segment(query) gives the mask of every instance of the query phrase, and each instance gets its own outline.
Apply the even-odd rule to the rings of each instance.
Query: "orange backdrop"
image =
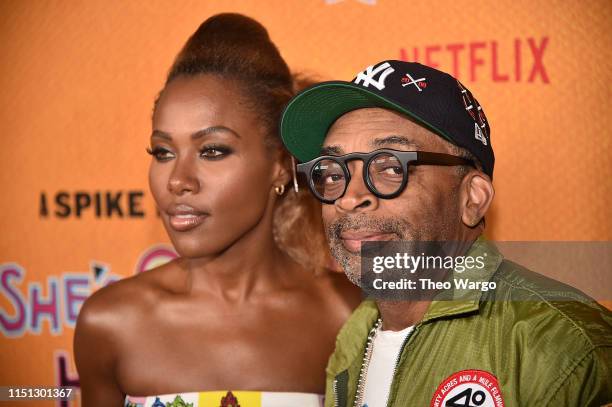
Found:
[[[611,132],[608,128],[612,53],[612,3],[608,1],[512,1],[480,2],[455,0],[425,1],[374,0],[234,1],[81,1],[0,1],[0,119],[3,146],[0,150],[0,227],[0,294],[1,362],[0,385],[71,384],[77,379],[71,354],[74,321],[84,298],[102,285],[172,257],[163,228],[157,218],[146,180],[149,158],[145,153],[149,135],[152,104],[175,54],[200,23],[215,12],[234,11],[253,16],[264,24],[293,70],[317,75],[321,79],[351,79],[358,71],[375,62],[391,58],[417,60],[453,73],[475,93],[488,115],[497,160],[495,174],[496,198],[488,222],[487,236],[499,240],[612,240],[610,205],[612,198]]]

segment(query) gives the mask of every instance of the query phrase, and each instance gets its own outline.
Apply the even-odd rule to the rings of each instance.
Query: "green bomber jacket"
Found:
[[[484,293],[473,290],[454,300],[432,302],[425,315],[405,341],[399,353],[387,403],[390,407],[486,407],[600,406],[612,401],[612,313],[579,291],[526,269],[504,258],[491,243],[479,238],[470,248],[468,255],[477,256],[486,253],[485,272],[478,277],[496,283],[496,289]],[[380,315],[375,301],[365,300],[355,311],[340,331],[326,370],[326,406],[353,407],[368,334]],[[495,300],[488,297],[494,290]]]

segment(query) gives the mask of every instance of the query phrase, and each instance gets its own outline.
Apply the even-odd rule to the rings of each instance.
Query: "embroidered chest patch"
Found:
[[[488,372],[479,370],[463,370],[453,374],[444,380],[437,388],[431,400],[430,407],[505,407],[497,377]]]

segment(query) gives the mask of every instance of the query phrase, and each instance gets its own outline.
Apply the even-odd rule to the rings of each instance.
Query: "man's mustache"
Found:
[[[359,215],[343,215],[335,220],[327,226],[327,232],[329,240],[340,240],[342,232],[361,230],[384,234],[394,234],[401,238],[406,237],[406,232],[409,228],[407,222],[394,218],[377,217],[360,213]]]

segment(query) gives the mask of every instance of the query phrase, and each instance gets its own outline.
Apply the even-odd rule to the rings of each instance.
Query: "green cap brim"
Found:
[[[307,162],[319,156],[323,142],[331,125],[341,116],[351,111],[363,108],[378,107],[389,109],[408,115],[418,123],[447,139],[451,139],[444,133],[413,113],[381,96],[351,82],[334,81],[330,82],[324,82],[307,89],[292,99],[284,110],[280,125],[282,140],[288,150],[301,162]]]

